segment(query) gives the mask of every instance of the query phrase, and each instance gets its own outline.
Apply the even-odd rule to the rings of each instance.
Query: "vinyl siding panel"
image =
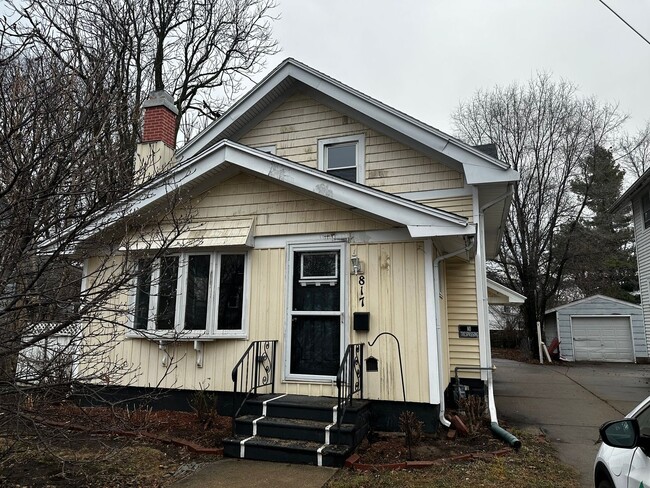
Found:
[[[365,354],[379,358],[380,372],[366,375],[366,398],[402,401],[402,390],[396,343],[389,337],[381,337],[372,349],[367,346],[367,342],[383,331],[392,332],[400,339],[408,401],[428,402],[428,391],[425,300],[424,289],[424,255],[422,242],[352,245],[350,252],[356,254],[364,264],[364,304],[360,300],[362,292],[358,276],[345,274],[344,279],[349,278],[349,308],[347,314],[349,329],[349,342],[362,342],[366,344]],[[331,383],[321,384],[282,380],[285,355],[285,335],[286,249],[257,249],[249,252],[248,257],[251,261],[250,294],[247,329],[249,339],[220,339],[203,343],[203,367],[198,367],[192,341],[170,344],[163,350],[156,341],[137,338],[125,338],[123,328],[117,328],[118,334],[110,343],[114,346],[105,356],[110,363],[122,362],[129,367],[130,374],[110,378],[111,383],[148,387],[157,386],[165,388],[194,389],[208,386],[211,390],[231,391],[231,370],[252,340],[279,339],[277,352],[276,391],[282,393],[336,396],[336,386]],[[370,312],[370,333],[352,331],[352,314],[356,311]],[[114,299],[125,307],[128,299],[125,294]],[[126,325],[126,314],[121,314],[117,321]]]
[[[642,204],[640,196],[632,201],[636,253],[637,257],[639,283],[642,301],[642,305],[644,318],[644,325],[646,340],[646,348],[650,351],[650,229],[644,229]]]
[[[276,155],[314,168],[318,167],[317,143],[319,139],[361,134],[365,134],[365,184],[391,193],[441,189],[461,188],[463,184],[462,174],[426,157],[410,148],[326,106],[303,94],[298,93],[289,98],[246,134],[238,142],[254,147],[276,145]]]
[[[253,176],[242,173],[213,188],[192,201],[191,208],[184,211],[193,214],[195,221],[234,217],[255,217],[254,228],[254,236],[276,236],[280,235],[384,229],[389,228],[386,224],[363,217],[324,201],[315,199]]]
[[[463,196],[459,197],[443,198],[431,200],[423,200],[418,202],[425,205],[459,215],[469,219],[471,222],[473,219],[473,200],[471,196]]]
[[[449,348],[449,377],[454,378],[454,368],[460,366],[480,366],[479,339],[467,338],[459,338],[458,325],[478,325],[478,316],[475,273],[475,262],[467,262],[454,258],[445,263],[445,292],[447,333]],[[479,373],[461,372],[460,377],[476,378],[480,377]]]
[[[407,397],[408,401],[427,402],[429,397],[428,386],[428,360],[426,336],[426,308],[424,288],[424,251],[422,242],[355,245],[350,247],[351,255],[356,254],[364,265],[363,306],[361,302],[360,276],[350,275],[350,317],[355,312],[370,312],[370,332],[351,332],[351,343],[365,342],[365,357],[372,356],[378,358],[379,372],[366,374],[365,395],[368,399],[403,400],[396,341],[388,335],[380,337],[371,349],[367,344],[382,332],[392,332],[400,341]]]

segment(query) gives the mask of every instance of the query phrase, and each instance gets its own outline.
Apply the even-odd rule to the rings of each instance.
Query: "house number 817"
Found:
[[[359,299],[360,305],[362,308],[365,307],[365,297],[364,292],[365,280],[365,276],[361,274],[358,278],[358,283],[360,288]]]

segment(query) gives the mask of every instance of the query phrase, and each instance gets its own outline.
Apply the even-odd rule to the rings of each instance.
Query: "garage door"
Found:
[[[634,362],[634,357],[630,323],[629,317],[612,316],[604,317],[582,317],[572,316],[573,338],[575,361],[605,361]]]

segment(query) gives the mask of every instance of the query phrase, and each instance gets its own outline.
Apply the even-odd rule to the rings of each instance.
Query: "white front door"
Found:
[[[345,273],[345,250],[342,244],[317,245],[293,245],[289,247],[287,336],[285,359],[285,374],[288,379],[312,381],[330,381],[336,376],[340,363],[345,340]]]

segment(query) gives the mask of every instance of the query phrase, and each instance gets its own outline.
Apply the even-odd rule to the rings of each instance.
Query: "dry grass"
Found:
[[[523,442],[522,450],[505,457],[500,457],[487,461],[478,461],[453,464],[449,463],[422,470],[384,472],[380,473],[366,472],[356,472],[346,469],[342,470],[327,484],[327,488],[356,488],[395,487],[404,488],[427,487],[455,488],[461,486],[511,488],[580,488],[579,475],[575,469],[561,463],[551,445],[542,437],[520,432],[514,432]]]

